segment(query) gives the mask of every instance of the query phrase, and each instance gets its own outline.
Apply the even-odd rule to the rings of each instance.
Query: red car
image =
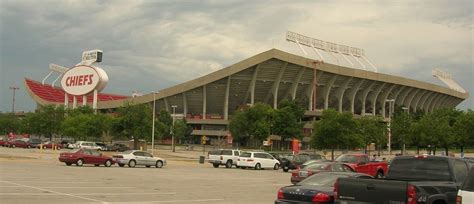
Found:
[[[11,140],[6,143],[6,147],[7,146],[11,148],[21,147],[22,148],[30,148],[35,146],[31,144],[23,139],[13,139],[15,140]]]
[[[295,184],[305,179],[314,174],[316,174],[322,172],[353,172],[353,170],[349,165],[342,163],[326,161],[319,162],[313,163],[301,169],[298,169],[292,172],[291,181],[294,185]]]
[[[115,164],[115,160],[111,157],[107,156],[104,156],[102,153],[95,150],[87,149],[76,149],[72,151],[64,153],[60,153],[59,160],[60,162],[64,162],[68,167],[74,163],[78,166],[82,166],[85,164],[93,164],[96,166],[103,165],[107,167],[109,167]]]
[[[63,148],[63,145],[59,143],[56,143],[49,141],[41,145],[38,145],[38,148],[49,149],[55,149],[59,150]]]
[[[388,170],[388,163],[383,161],[382,162],[376,161],[370,161],[369,156],[366,154],[344,154],[335,159],[337,160],[335,161],[344,163],[348,165],[357,172],[362,173],[364,173],[373,176],[377,178],[383,178],[386,174]]]
[[[5,138],[0,138],[0,146],[5,146],[7,141],[7,139]]]

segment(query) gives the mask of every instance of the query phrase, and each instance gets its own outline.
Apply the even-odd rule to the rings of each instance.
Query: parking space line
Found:
[[[15,185],[21,186],[38,190],[52,193],[62,195],[79,198],[82,199],[97,202],[103,203],[107,203],[107,202],[100,200],[89,198],[81,196],[73,195],[74,194],[63,193],[42,188],[31,186],[20,184],[8,181],[0,181],[0,182],[7,183]]]
[[[178,200],[160,201],[143,201],[135,202],[137,201],[129,202],[109,202],[112,203],[140,203],[144,204],[151,203],[177,203],[184,202],[188,203],[195,202],[213,202],[224,201],[224,199],[195,199],[193,200]]]
[[[165,192],[161,193],[75,193],[70,195],[81,196],[111,196],[130,195],[174,195],[177,193],[175,192]],[[28,196],[62,196],[64,195],[56,194],[55,194],[35,193],[0,193],[0,196],[13,196],[17,195]]]
[[[64,187],[58,186],[52,186],[47,188],[62,189],[82,189],[80,188],[89,189],[128,189],[137,188],[135,187],[122,187],[104,186],[98,186],[100,187],[94,186],[62,186]]]

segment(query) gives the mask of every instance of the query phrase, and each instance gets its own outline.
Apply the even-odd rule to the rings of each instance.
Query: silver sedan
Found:
[[[127,165],[132,168],[138,165],[149,167],[154,166],[157,168],[161,168],[166,165],[166,160],[163,159],[159,157],[156,157],[147,152],[138,150],[130,150],[119,154],[113,155],[113,157],[116,161],[119,166],[123,168],[126,164]]]

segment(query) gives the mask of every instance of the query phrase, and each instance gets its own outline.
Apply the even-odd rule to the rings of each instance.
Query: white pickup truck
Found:
[[[212,164],[214,168],[218,168],[221,165],[225,165],[226,168],[231,168],[234,164],[237,168],[237,158],[238,160],[240,154],[240,150],[222,149],[218,149],[220,150],[212,150],[208,152],[208,162]]]

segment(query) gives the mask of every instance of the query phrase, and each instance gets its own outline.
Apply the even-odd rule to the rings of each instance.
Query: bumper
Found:
[[[220,164],[218,165],[224,164],[220,161],[222,160],[208,160],[209,163],[214,164]]]

